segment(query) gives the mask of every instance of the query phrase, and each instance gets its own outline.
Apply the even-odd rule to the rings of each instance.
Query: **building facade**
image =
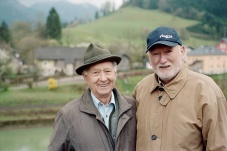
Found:
[[[224,38],[220,40],[215,47],[216,49],[222,51],[222,52],[227,53],[227,38]]]
[[[200,47],[195,49],[188,53],[187,59],[187,63],[190,69],[197,72],[207,74],[209,75],[214,74],[219,74],[226,73],[227,71],[227,54],[221,51],[216,49],[215,47],[202,46]]]
[[[37,67],[38,67],[39,71],[41,74],[41,76],[47,77],[57,75],[62,75],[70,76],[76,74],[75,69],[83,64],[83,58],[85,51],[87,47],[81,46],[83,47],[42,47],[34,50],[34,62]],[[121,62],[118,66],[118,70],[129,70],[131,65],[130,61],[130,57],[126,54],[122,53],[118,54],[116,54],[122,57],[122,61]]]

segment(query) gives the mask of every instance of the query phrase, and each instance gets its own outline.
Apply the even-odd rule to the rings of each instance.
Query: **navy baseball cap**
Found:
[[[177,45],[182,45],[182,43],[176,31],[175,30],[175,29],[168,27],[167,27],[162,26],[158,27],[152,31],[151,31],[147,37],[147,47],[146,54],[150,49],[150,48],[157,44],[167,45],[168,46],[173,47]]]

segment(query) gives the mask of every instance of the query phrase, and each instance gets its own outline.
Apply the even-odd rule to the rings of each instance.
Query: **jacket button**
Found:
[[[159,91],[164,91],[164,89],[160,87],[159,86]]]
[[[157,138],[157,136],[156,135],[152,135],[151,138],[152,140],[156,140]]]

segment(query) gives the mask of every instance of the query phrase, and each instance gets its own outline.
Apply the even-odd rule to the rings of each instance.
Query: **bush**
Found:
[[[49,78],[48,81],[48,85],[49,83],[48,88],[49,90],[53,90],[57,88],[58,86],[57,81],[53,78]]]
[[[34,82],[31,81],[27,82],[28,88],[31,89],[32,89],[33,85],[33,83]]]
[[[0,90],[4,91],[8,91],[9,87],[9,84],[5,82],[3,82],[0,86]]]

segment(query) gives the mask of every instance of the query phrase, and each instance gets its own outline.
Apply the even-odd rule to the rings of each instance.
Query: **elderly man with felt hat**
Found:
[[[115,87],[115,83],[117,76],[117,65],[121,62],[121,57],[111,54],[109,50],[95,43],[91,43],[86,50],[84,56],[84,64],[76,69],[76,73],[83,76],[84,79],[88,86],[88,88],[82,96],[66,104],[57,114],[54,125],[54,129],[50,141],[48,148],[48,151],[78,150],[79,151],[136,151],[136,106],[134,98],[122,95]]]
[[[208,76],[189,70],[185,62],[185,49],[175,29],[168,27],[160,26],[150,32],[147,37],[147,49],[144,51],[147,53],[150,63],[153,68],[154,73],[147,76],[136,85],[133,95],[137,102],[137,141],[136,145],[137,151],[227,151],[227,104],[226,99],[218,85]]]

